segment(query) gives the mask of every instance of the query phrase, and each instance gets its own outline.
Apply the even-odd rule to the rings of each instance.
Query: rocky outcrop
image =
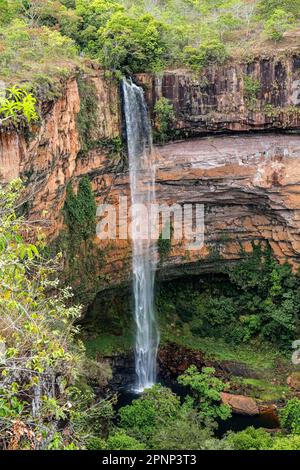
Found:
[[[294,372],[288,377],[287,382],[288,386],[292,389],[292,391],[298,395],[300,395],[300,372]]]
[[[217,360],[210,357],[200,350],[191,349],[174,343],[169,343],[160,346],[158,356],[159,375],[166,380],[177,380],[177,377],[183,373],[192,365],[196,366],[199,371],[204,367],[212,367],[216,370],[216,375],[226,380],[233,376],[249,378],[254,378],[258,377],[257,372],[252,369],[244,363],[224,360]]]
[[[156,147],[156,197],[160,204],[203,204],[205,211],[205,243],[201,248],[192,251],[187,249],[186,240],[173,239],[167,255],[159,262],[159,274],[162,279],[196,273],[215,271],[223,265],[240,259],[242,250],[251,251],[251,242],[268,241],[279,262],[288,261],[296,267],[300,260],[300,185],[300,138],[297,134],[261,133],[196,138]],[[38,219],[45,213],[48,224],[45,228],[50,239],[57,237],[63,225],[61,210],[64,204],[67,183],[71,180],[75,188],[82,175],[87,175],[91,181],[97,204],[109,203],[118,208],[119,196],[129,196],[128,172],[118,166],[103,143],[120,135],[121,127],[119,90],[115,83],[106,81],[102,70],[94,69],[82,79],[94,88],[93,97],[96,120],[90,130],[93,147],[82,151],[82,131],[78,118],[83,108],[76,78],[68,80],[64,95],[54,103],[50,103],[41,125],[35,128],[30,139],[16,132],[0,132],[0,178],[5,181],[17,176],[27,178],[29,194],[29,213],[31,218]],[[287,129],[283,113],[270,120],[262,111],[269,102],[278,108],[287,110],[297,93],[296,81],[299,74],[300,58],[292,57],[282,60],[258,60],[249,65],[234,63],[223,67],[212,66],[207,73],[209,84],[204,91],[190,73],[169,72],[159,79],[148,76],[139,77],[148,85],[148,99],[153,103],[155,89],[155,100],[163,93],[171,99],[176,109],[178,129],[193,129],[193,133],[218,131],[274,128]],[[118,238],[114,240],[94,240],[105,255],[105,263],[98,274],[103,280],[101,289],[129,282],[131,273],[131,242]],[[245,71],[260,80],[263,86],[257,100],[258,112],[246,110],[242,82]],[[300,129],[299,108],[289,108],[293,124],[288,126]],[[280,84],[275,92],[274,79]],[[210,113],[211,106],[218,117]]]
[[[223,264],[234,262],[242,257],[242,249],[248,252],[252,250],[251,242],[269,242],[277,259],[281,262],[288,261],[295,266],[299,265],[300,244],[299,227],[299,210],[300,138],[295,135],[262,134],[253,136],[237,136],[195,139],[189,141],[170,144],[157,149],[156,197],[160,204],[203,204],[205,209],[205,243],[201,249],[189,251],[185,239],[173,240],[167,257],[158,266],[160,278],[181,276],[191,273],[217,271]],[[106,267],[109,273],[114,272],[120,282],[129,274],[130,262],[130,243],[124,240],[116,240],[113,245],[107,242],[110,249],[110,255]],[[129,195],[128,178],[127,174],[118,174],[115,178],[108,193],[108,201],[117,206],[119,195]],[[96,192],[99,202],[104,199],[100,191]],[[112,181],[113,176],[106,175],[106,181]]]
[[[250,416],[254,416],[259,414],[259,408],[256,402],[253,398],[240,395],[235,395],[227,393],[222,392],[220,394],[222,402],[230,407],[233,413],[238,414]]]
[[[184,70],[178,70],[167,72],[161,75],[142,74],[138,76],[139,82],[145,86],[148,101],[152,111],[157,100],[163,97],[169,99],[173,106],[176,115],[175,128],[180,135],[195,135],[231,131],[241,131],[275,129],[299,129],[300,121],[300,62],[299,55],[284,56],[284,52],[281,57],[261,57],[243,62],[237,61],[231,61],[224,65],[212,65],[206,68],[202,73],[188,72]]]
[[[61,97],[57,101],[48,103],[43,105],[47,110],[40,124],[32,129],[31,136],[26,138],[24,134],[12,130],[8,132],[0,128],[0,181],[7,181],[20,176],[26,181],[29,191],[30,217],[40,219],[42,213],[47,220],[46,230],[50,239],[58,235],[63,223],[61,211],[64,203],[67,183],[90,173],[95,169],[100,168],[104,160],[108,159],[107,152],[99,143],[104,139],[110,139],[119,135],[120,123],[119,100],[118,87],[112,82],[106,82],[102,70],[94,69],[80,79],[93,87],[94,107],[95,120],[91,140],[99,142],[98,149],[84,154],[80,153],[82,146],[82,138],[78,118],[82,105],[76,78],[68,79]]]

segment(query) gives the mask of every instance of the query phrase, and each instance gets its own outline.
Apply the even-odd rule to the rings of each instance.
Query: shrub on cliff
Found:
[[[64,209],[65,220],[68,225],[70,232],[72,235],[74,245],[79,246],[81,242],[94,236],[96,232],[96,205],[90,181],[89,181],[88,177],[83,177],[79,182],[77,194],[74,193],[71,183],[68,184],[65,204]]]
[[[10,84],[12,77],[18,76],[18,82],[25,82],[29,83],[34,91],[38,91],[40,95],[44,94],[43,98],[53,98],[53,94],[58,92],[54,88],[61,89],[61,83],[59,79],[70,74],[70,60],[77,61],[77,48],[73,40],[68,37],[63,35],[58,31],[45,26],[37,28],[29,26],[28,23],[19,17],[13,19],[10,23],[0,29],[0,79]],[[50,89],[46,94],[46,90],[51,84],[53,90],[50,95]]]
[[[280,8],[277,8],[272,14],[265,23],[264,28],[264,32],[267,38],[275,41],[279,41],[283,38],[283,34],[292,27],[295,23],[295,19],[292,14],[287,12]]]
[[[176,118],[173,105],[167,98],[161,97],[155,104],[154,108],[155,118],[155,131],[154,138],[159,142],[164,143],[172,137],[174,123],[175,125]]]
[[[210,38],[205,40],[201,43],[199,47],[188,46],[184,48],[183,53],[183,59],[184,63],[192,67],[196,71],[201,71],[203,67],[213,63],[217,63],[219,64],[224,63],[228,56],[227,48],[223,42],[216,38]]]

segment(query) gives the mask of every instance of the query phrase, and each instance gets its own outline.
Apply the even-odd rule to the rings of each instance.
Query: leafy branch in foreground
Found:
[[[24,88],[15,85],[10,88],[6,88],[2,95],[0,92],[0,125],[6,121],[11,121],[16,124],[24,119],[28,123],[35,121],[39,118],[35,108],[36,104],[36,99],[32,93],[28,93]]]
[[[72,306],[70,301],[72,294],[69,288],[60,289],[55,276],[58,261],[46,260],[42,255],[44,248],[43,236],[36,234],[37,244],[27,243],[26,238],[33,238],[32,227],[22,218],[17,216],[15,211],[22,186],[18,179],[0,190],[0,330],[0,449],[35,449],[84,448],[86,440],[90,434],[88,422],[96,415],[109,417],[110,403],[103,400],[99,403],[95,402],[92,390],[85,386],[85,391],[81,392],[77,385],[84,377],[83,370],[87,369],[83,345],[77,340],[78,328],[73,324],[80,315],[80,307]],[[99,378],[99,371],[93,375]]]

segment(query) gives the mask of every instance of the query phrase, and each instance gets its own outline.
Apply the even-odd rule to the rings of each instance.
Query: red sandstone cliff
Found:
[[[199,138],[166,145],[157,149],[157,200],[162,203],[200,202],[205,205],[206,244],[201,251],[187,252],[183,244],[174,242],[168,258],[160,266],[161,276],[175,276],[189,272],[216,269],[216,262],[211,255],[211,249],[215,248],[221,256],[218,262],[230,262],[240,257],[241,244],[246,250],[251,249],[251,241],[268,239],[277,258],[281,261],[288,260],[295,265],[300,265],[300,135],[273,134],[223,136]],[[300,107],[292,104],[297,96],[297,81],[300,76],[300,58],[293,57],[276,62],[261,60],[249,65],[214,66],[208,69],[205,89],[189,74],[170,72],[159,78],[145,76],[139,77],[147,86],[147,97],[151,106],[162,94],[172,100],[176,111],[177,128],[191,130],[195,134],[214,131],[260,129],[300,129]],[[81,142],[77,118],[81,104],[75,77],[67,83],[64,95],[52,105],[30,140],[16,132],[0,132],[0,177],[5,181],[18,176],[26,177],[33,196],[30,201],[30,215],[37,218],[45,210],[50,223],[47,229],[50,238],[55,238],[63,224],[61,209],[64,203],[66,186],[69,181],[77,182],[84,174],[89,176],[98,203],[107,202],[117,204],[118,196],[129,194],[128,172],[118,170],[108,151],[102,146],[84,153],[80,152]],[[84,79],[94,84],[97,121],[93,131],[93,140],[98,142],[118,136],[121,131],[120,102],[117,85],[105,81],[101,70],[95,70]],[[114,242],[98,242],[107,255],[103,273],[107,276],[102,288],[128,280],[130,269],[130,242],[118,240]],[[255,112],[246,109],[242,82],[245,68],[261,81],[262,88],[257,100]],[[274,108],[271,116],[265,113],[266,104],[271,104]]]

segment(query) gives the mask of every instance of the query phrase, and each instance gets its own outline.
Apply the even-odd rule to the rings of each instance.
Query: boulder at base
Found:
[[[300,372],[294,372],[288,377],[287,382],[288,386],[293,390],[297,392],[300,392]]]
[[[259,409],[256,401],[252,398],[246,396],[240,395],[235,395],[227,393],[221,393],[221,399],[223,403],[229,405],[234,413],[244,415],[253,416],[259,414]]]

